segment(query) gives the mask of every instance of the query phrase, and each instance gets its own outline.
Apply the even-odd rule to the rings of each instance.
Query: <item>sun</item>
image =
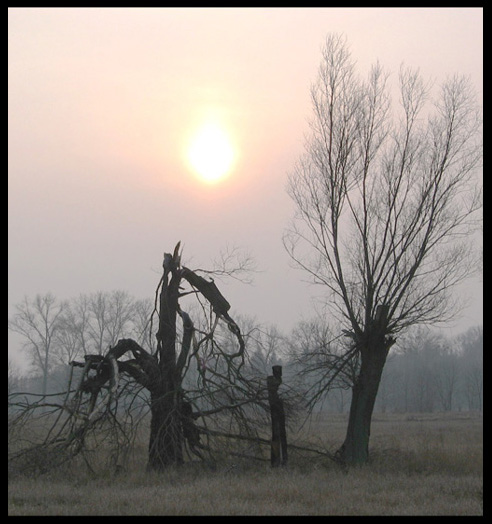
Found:
[[[194,172],[204,181],[208,183],[215,183],[225,178],[231,170],[235,157],[234,150],[228,135],[225,131],[218,123],[212,122],[206,122],[195,133],[192,138],[187,151],[187,159]]]

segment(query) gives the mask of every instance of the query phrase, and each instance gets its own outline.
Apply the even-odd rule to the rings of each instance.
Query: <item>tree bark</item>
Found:
[[[272,467],[283,466],[287,464],[288,457],[286,432],[285,425],[285,415],[283,403],[278,394],[278,389],[282,381],[282,366],[273,366],[273,375],[267,377],[267,386],[270,409],[272,428],[271,451],[271,463]]]
[[[352,389],[352,397],[347,430],[345,440],[338,452],[339,457],[345,465],[360,465],[366,463],[369,457],[369,446],[371,419],[386,359],[391,343],[383,342],[378,345],[374,344],[367,347],[361,351],[361,368],[357,379]]]
[[[176,372],[176,324],[178,308],[179,288],[181,276],[178,266],[177,248],[174,257],[167,259],[160,297],[159,326],[157,334],[157,351],[160,371],[158,380],[149,388],[151,392],[151,431],[149,443],[149,456],[148,469],[160,471],[173,464],[181,464],[183,460],[182,444],[183,440],[180,416],[180,384]]]
[[[156,388],[151,394],[151,423],[149,444],[148,467],[149,470],[162,471],[171,465],[178,465],[183,462],[182,443],[182,434],[179,409],[179,403],[176,398],[175,392],[169,391],[166,393],[164,388]]]

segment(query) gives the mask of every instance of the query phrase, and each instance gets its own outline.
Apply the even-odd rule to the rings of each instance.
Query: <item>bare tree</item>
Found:
[[[132,337],[144,348],[151,353],[155,353],[156,349],[156,342],[151,331],[151,319],[154,308],[154,304],[151,299],[142,299],[134,301],[134,309],[132,321],[133,328],[132,329]]]
[[[477,169],[481,161],[481,120],[471,86],[465,78],[454,76],[445,81],[434,101],[430,96],[430,89],[419,73],[402,67],[399,74],[399,107],[392,107],[387,76],[379,64],[372,67],[367,81],[358,77],[345,40],[342,36],[329,36],[324,47],[318,78],[311,91],[314,114],[305,152],[290,175],[288,190],[296,206],[296,215],[283,241],[291,258],[328,292],[327,300],[333,316],[353,339],[352,349],[360,354],[360,370],[353,388],[349,421],[345,440],[339,454],[346,463],[357,464],[367,461],[372,412],[387,355],[399,332],[411,325],[448,320],[458,309],[451,290],[476,268],[469,236],[477,224],[481,197]]]
[[[62,306],[52,294],[48,293],[44,295],[37,295],[33,300],[29,300],[26,296],[20,304],[16,305],[16,312],[8,324],[9,329],[21,335],[24,339],[24,346],[28,351],[31,357],[32,362],[36,369],[40,371],[42,376],[42,392],[44,396],[47,391],[47,384],[49,372],[53,362],[52,355],[55,345],[55,338],[60,326],[60,321],[62,310]]]
[[[148,347],[152,346],[152,341],[150,335],[150,317],[154,306],[151,300],[136,300],[123,290],[116,290],[109,292],[98,292],[91,294],[83,294],[61,303],[62,313],[59,319],[55,340],[55,348],[54,355],[60,365],[67,365],[72,361],[84,355],[95,352],[102,354],[111,346],[115,345],[118,339],[127,337],[134,336],[141,345]]]
[[[462,353],[464,361],[463,368],[464,373],[463,382],[463,387],[469,410],[483,410],[483,326],[477,326],[470,329],[459,337],[462,349]]]
[[[451,411],[455,403],[455,399],[458,388],[459,374],[459,365],[458,356],[448,342],[447,344],[440,347],[438,362],[438,366],[435,375],[435,383],[437,395],[441,405],[442,410],[447,411]]]
[[[88,316],[88,321],[85,327],[87,333],[86,335],[92,350],[96,349],[99,354],[106,352],[109,347],[115,345],[118,339],[124,337],[126,332],[129,331],[134,312],[134,302],[131,296],[125,291],[117,290],[109,293],[101,292],[94,293],[87,296],[82,295],[79,299],[80,303],[78,309],[87,308]]]
[[[353,387],[360,367],[359,354],[354,348],[352,339],[344,333],[335,334],[334,330],[321,317],[313,320],[300,322],[297,327],[293,330],[290,341],[290,352],[291,360],[297,370],[297,376],[304,384],[304,395],[307,399],[307,405],[310,411],[326,397],[329,392],[336,389],[343,390]]]
[[[18,367],[9,357],[8,362],[8,395],[9,395],[18,389],[19,377],[19,372]]]
[[[400,388],[405,391],[405,411],[432,412],[439,398],[438,383],[438,377],[439,367],[437,363],[441,363],[443,359],[440,358],[443,339],[441,335],[432,331],[425,326],[418,326],[409,329],[399,337],[397,353],[400,357],[406,373],[400,380]]]
[[[15,417],[13,426],[18,427],[40,406],[50,410],[54,422],[40,444],[23,446],[10,456],[12,461],[32,468],[38,453],[43,455],[43,468],[54,467],[80,453],[90,462],[85,453],[87,446],[102,439],[113,442],[118,450],[122,442],[127,446],[135,434],[137,425],[150,411],[150,429],[148,453],[148,468],[159,471],[185,460],[185,452],[191,457],[213,461],[216,453],[210,441],[215,435],[221,438],[220,454],[226,452],[224,441],[235,440],[256,448],[271,442],[259,435],[258,428],[266,428],[269,411],[267,381],[263,369],[258,377],[247,359],[245,340],[257,335],[242,332],[230,313],[230,305],[213,281],[182,265],[179,242],[172,253],[164,253],[163,270],[152,308],[141,302],[131,327],[140,343],[131,338],[119,338],[100,355],[101,344],[93,344],[91,353],[84,353],[84,361],[73,361],[67,389],[63,396],[53,395],[46,401],[33,402],[18,393],[11,402],[19,416]],[[100,294],[93,297],[96,301],[85,300],[78,311],[97,311],[95,326],[101,325],[94,340],[103,340],[105,322],[111,318],[110,311],[126,311],[128,307],[116,308]],[[143,332],[155,334],[156,344],[148,344]],[[233,453],[249,457],[255,453],[235,451]],[[272,355],[274,350],[270,343],[265,352]],[[279,337],[273,333],[266,338],[273,341]],[[126,315],[118,313],[115,317],[126,319]],[[222,267],[218,274],[225,275]]]
[[[63,303],[63,309],[60,321],[60,328],[57,334],[57,351],[60,362],[65,365],[74,359],[90,352],[90,343],[89,326],[91,321],[90,300],[88,295],[81,294],[77,297],[68,300]]]

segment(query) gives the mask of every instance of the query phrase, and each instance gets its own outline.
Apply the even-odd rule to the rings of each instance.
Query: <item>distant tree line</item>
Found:
[[[80,295],[69,300],[59,301],[50,293],[25,299],[16,306],[16,310],[9,322],[9,329],[21,335],[24,350],[30,358],[31,372],[23,376],[9,360],[8,367],[8,392],[27,391],[43,394],[62,391],[65,386],[70,362],[90,353],[102,354],[117,343],[119,339],[131,337],[152,353],[155,349],[155,337],[151,337],[151,317],[155,302],[151,299],[136,299],[126,292],[121,290]],[[382,377],[375,408],[379,412],[483,411],[483,328],[478,326],[452,338],[447,338],[437,332],[421,327],[410,330],[391,351]],[[307,405],[315,411],[324,410],[341,413],[349,410],[353,381],[357,375],[357,359],[350,362],[325,389],[323,377],[329,367],[331,371],[338,365],[337,354],[343,355],[347,337],[317,321],[299,323],[288,336],[283,334],[273,327],[263,328],[251,319],[242,319],[243,330],[246,334],[248,358],[244,373],[269,375],[272,365],[280,364],[284,366],[285,384],[303,391]]]
[[[55,386],[61,372],[70,362],[90,353],[102,354],[110,347],[114,346],[120,338],[131,337],[144,347],[151,349],[156,340],[149,336],[150,319],[154,304],[151,299],[137,300],[125,291],[118,291],[83,294],[68,300],[59,301],[54,295],[48,293],[31,298],[25,297],[23,301],[15,306],[15,313],[8,323],[9,329],[21,335],[23,348],[28,356],[32,371],[40,383],[39,392],[44,394]]]

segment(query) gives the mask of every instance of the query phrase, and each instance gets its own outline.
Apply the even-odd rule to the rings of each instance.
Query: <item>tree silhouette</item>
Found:
[[[367,461],[371,417],[386,357],[399,332],[414,324],[444,321],[456,314],[456,304],[451,295],[453,287],[467,277],[477,266],[470,235],[478,223],[481,194],[477,173],[481,158],[481,122],[473,91],[465,78],[455,76],[447,79],[434,101],[429,98],[429,87],[418,72],[402,67],[399,75],[400,107],[391,106],[387,76],[379,64],[373,66],[366,81],[358,78],[345,38],[332,35],[327,38],[317,79],[311,90],[313,116],[305,154],[298,162],[289,178],[289,193],[296,205],[296,215],[283,241],[292,259],[326,290],[332,315],[344,328],[349,340],[347,355],[358,353],[360,360],[360,369],[352,391],[352,400],[347,435],[339,454],[346,463],[361,463]]]

